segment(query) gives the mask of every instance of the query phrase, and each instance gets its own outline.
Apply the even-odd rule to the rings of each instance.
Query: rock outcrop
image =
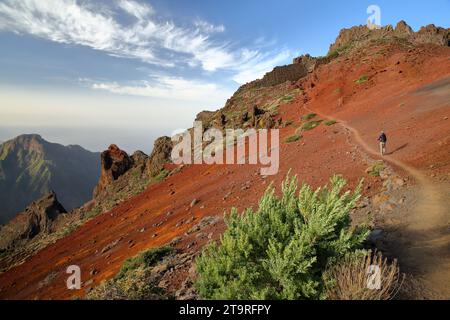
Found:
[[[147,163],[147,171],[150,176],[155,176],[159,174],[164,167],[165,164],[171,162],[171,154],[173,146],[172,139],[166,136],[164,136],[157,139],[154,143],[154,147],[150,156]]]
[[[134,167],[138,166],[144,169],[147,161],[148,160],[148,156],[143,152],[139,150],[135,152],[134,152],[132,156],[131,155],[132,162]]]
[[[195,121],[199,121],[204,122],[208,121],[216,112],[214,111],[202,111],[196,115]]]
[[[444,29],[446,28],[437,27],[433,24],[431,24],[421,28],[416,34],[415,32],[414,36],[415,42],[420,43],[431,43],[443,46],[450,46],[450,28]]]
[[[414,34],[414,32],[413,30],[406,22],[402,20],[403,21],[398,22],[394,30],[396,34],[406,36],[410,36]]]
[[[283,83],[287,81],[295,81],[307,75],[308,73],[308,64],[300,63],[296,63],[284,66],[276,67],[270,72],[266,73],[264,77],[256,83],[261,87],[268,87],[277,85]]]
[[[101,173],[99,181],[97,186],[94,192],[94,198],[111,183],[116,180],[131,168],[133,164],[133,160],[130,158],[126,152],[122,150],[116,145],[112,143],[106,151],[102,152],[101,157]]]
[[[347,29],[345,28],[341,30],[335,42],[330,46],[329,55],[337,51],[346,49],[351,46],[364,45],[365,41],[370,40],[395,40],[400,38],[415,44],[433,44],[443,46],[450,46],[450,29],[438,27],[432,24],[421,28],[418,32],[414,32],[412,28],[404,21],[400,21],[394,29],[392,25],[388,25],[377,29],[370,30],[366,25],[357,26]]]
[[[24,212],[20,213],[9,223],[0,229],[0,249],[9,249],[18,244],[34,238],[35,237],[41,234],[48,234],[54,231],[53,228],[54,223],[59,216],[67,212],[63,206],[59,203],[56,194],[53,192],[50,193],[29,205]]]

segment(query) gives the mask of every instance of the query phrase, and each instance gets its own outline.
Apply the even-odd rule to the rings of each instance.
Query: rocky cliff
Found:
[[[101,154],[101,173],[99,181],[95,189],[91,203],[88,209],[96,214],[112,208],[118,203],[123,201],[134,195],[138,194],[144,190],[148,185],[162,178],[169,173],[164,170],[164,165],[171,162],[170,156],[172,149],[172,143],[170,137],[160,137],[155,141],[153,150],[150,156],[141,151],[137,151],[131,156],[114,144]]]
[[[0,233],[0,249],[9,249],[22,243],[32,239],[38,235],[43,234],[51,234],[54,230],[54,223],[60,215],[67,212],[58,200],[56,194],[53,192],[50,193],[29,205],[24,211],[20,213],[9,223],[1,228]]]
[[[159,138],[155,141],[153,149],[148,161],[147,166],[149,176],[155,176],[159,174],[163,169],[165,164],[171,162],[171,154],[173,146],[171,138],[164,136]]]
[[[335,42],[330,45],[329,55],[335,54],[338,51],[346,49],[353,46],[359,46],[366,45],[368,41],[384,41],[401,40],[415,44],[432,44],[442,46],[450,46],[450,29],[441,28],[432,24],[422,27],[418,32],[414,32],[410,26],[404,21],[400,21],[395,28],[391,25],[384,26],[378,29],[371,30],[366,25],[358,26],[341,30]]]
[[[100,194],[109,185],[115,181],[132,167],[134,161],[129,157],[127,153],[114,144],[111,144],[107,150],[101,153],[101,173],[99,181],[94,191],[94,198]]]

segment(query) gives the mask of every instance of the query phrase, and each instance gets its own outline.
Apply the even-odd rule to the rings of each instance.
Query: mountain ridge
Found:
[[[54,189],[68,210],[81,205],[89,200],[100,173],[100,153],[91,152],[77,145],[64,146],[60,144],[48,142],[38,134],[24,134],[0,144],[0,222],[5,223],[17,213],[23,210],[28,204]]]

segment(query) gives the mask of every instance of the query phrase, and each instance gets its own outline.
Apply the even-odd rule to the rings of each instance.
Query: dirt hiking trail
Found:
[[[397,246],[401,245],[398,258],[400,266],[409,270],[414,270],[414,274],[420,279],[427,292],[432,292],[432,298],[445,299],[450,299],[450,235],[448,224],[450,220],[448,199],[441,186],[430,179],[419,170],[389,155],[385,155],[381,159],[405,172],[416,181],[419,188],[417,205],[409,210],[405,226],[406,230],[401,230],[400,243],[391,245]],[[308,112],[313,112],[328,120],[335,120],[343,127],[352,134],[357,144],[369,154],[381,160],[379,152],[370,147],[358,131],[343,120],[328,116],[315,110],[311,110],[304,106]]]

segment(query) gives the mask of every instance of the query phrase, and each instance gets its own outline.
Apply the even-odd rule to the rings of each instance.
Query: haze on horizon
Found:
[[[171,134],[174,130],[191,126],[197,112],[219,109],[240,85],[260,77],[277,65],[288,64],[299,54],[325,55],[341,28],[364,24],[367,18],[366,8],[373,3],[381,7],[383,25],[405,20],[416,30],[421,26],[432,23],[448,28],[449,0],[441,0],[430,2],[408,1],[343,1],[339,2],[287,0],[262,4],[257,0],[217,2],[193,1],[131,0],[95,1],[59,0],[0,0],[0,142],[24,133],[39,133],[47,140],[64,144],[78,144],[93,151],[101,151],[114,142],[129,152],[139,149],[149,152],[156,137]]]

